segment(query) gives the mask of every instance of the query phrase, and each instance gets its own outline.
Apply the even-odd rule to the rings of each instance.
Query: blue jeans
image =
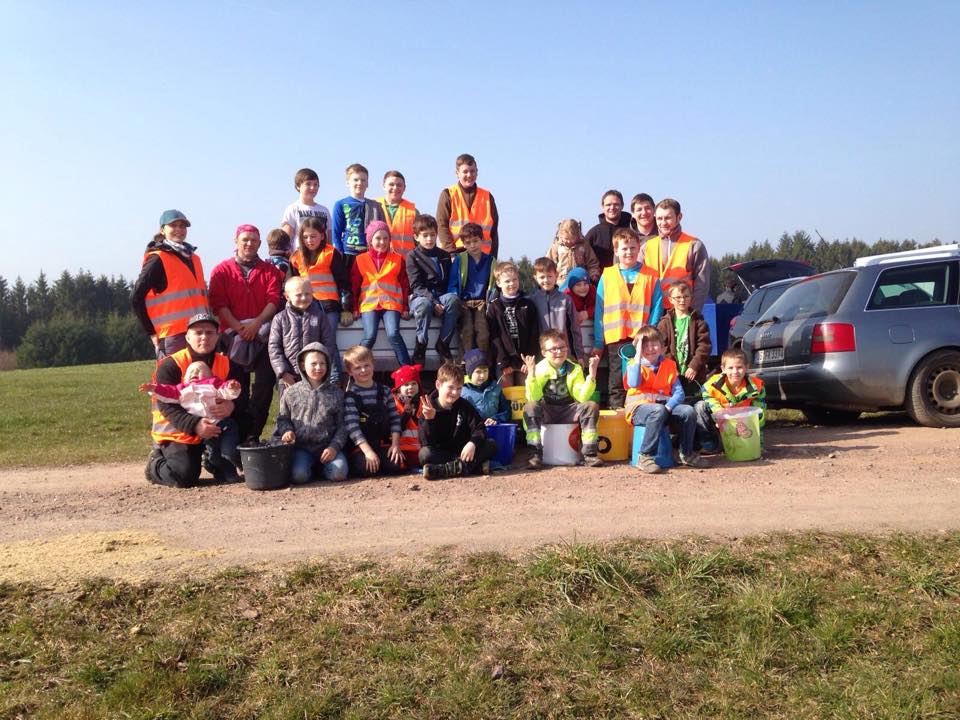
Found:
[[[340,313],[337,311],[329,311],[324,313],[334,342],[333,346],[327,348],[333,356],[334,366],[330,371],[332,381],[337,382],[343,373],[343,368],[341,356],[336,343],[336,337],[339,323]]]
[[[328,463],[321,464],[318,456],[303,448],[295,448],[292,460],[292,482],[296,484],[310,483],[313,479],[313,469],[315,465],[320,465],[323,479],[329,481],[341,481],[347,479],[348,465],[344,454],[338,451],[334,459]]]
[[[238,447],[240,443],[240,436],[239,425],[235,419],[228,417],[218,422],[217,426],[221,429],[221,433],[218,437],[205,440],[204,443],[209,450],[208,459],[215,468],[223,469],[228,461],[236,468],[241,470],[241,461]]]
[[[363,337],[361,344],[369,349],[373,348],[376,341],[381,317],[390,343],[400,365],[410,365],[410,359],[407,348],[399,330],[400,315],[399,311],[381,310],[373,310],[361,313],[361,320],[363,331]]]
[[[680,403],[670,411],[664,405],[657,403],[648,403],[635,406],[632,417],[632,425],[645,427],[644,438],[640,451],[642,455],[656,456],[661,431],[668,422],[679,430],[680,440],[680,450],[683,455],[688,456],[692,454],[697,426],[697,414],[693,407]]]
[[[439,340],[449,345],[456,330],[462,305],[460,297],[454,293],[447,293],[435,300],[431,297],[421,296],[412,297],[410,301],[410,307],[416,321],[416,338],[418,343],[428,344],[428,331],[435,303],[440,302],[443,306],[444,310],[441,321]]]

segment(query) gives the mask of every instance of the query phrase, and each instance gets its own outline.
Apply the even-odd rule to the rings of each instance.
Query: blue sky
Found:
[[[702,238],[713,256],[800,229],[838,238],[960,241],[960,2],[663,3],[495,2],[485,4],[266,2],[69,3],[0,1],[0,86],[6,109],[0,115],[0,236],[3,248],[0,276],[33,280],[41,269],[54,278],[65,268],[136,277],[143,249],[163,209],[181,208],[193,222],[189,236],[209,268],[230,254],[234,226],[250,222],[265,232],[278,224],[283,208],[295,198],[292,176],[303,165],[318,171],[324,205],[346,194],[342,168],[357,161],[371,169],[371,197],[377,197],[383,172],[397,167],[407,176],[407,197],[432,214],[440,190],[454,181],[454,157],[468,151],[478,158],[480,184],[494,192],[501,214],[502,256],[542,255],[562,217],[581,218],[585,230],[596,222],[601,193],[610,187],[680,200],[686,230]]]

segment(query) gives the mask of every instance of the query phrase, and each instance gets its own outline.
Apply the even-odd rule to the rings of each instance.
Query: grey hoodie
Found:
[[[297,364],[302,377],[304,356],[310,352],[319,351],[327,358],[328,377],[315,389],[306,378],[299,381],[285,391],[280,401],[274,438],[279,440],[285,432],[292,430],[296,435],[295,446],[319,455],[328,446],[341,451],[347,439],[347,433],[344,421],[344,396],[342,391],[330,378],[331,363],[329,350],[322,343],[314,342],[306,345],[297,355]]]

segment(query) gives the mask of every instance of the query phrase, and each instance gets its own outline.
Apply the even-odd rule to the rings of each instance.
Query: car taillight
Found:
[[[817,323],[813,329],[811,339],[811,353],[844,352],[856,351],[855,329],[853,325],[848,323]]]

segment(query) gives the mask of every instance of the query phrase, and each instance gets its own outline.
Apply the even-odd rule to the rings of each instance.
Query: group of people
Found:
[[[196,484],[203,465],[219,480],[236,480],[243,474],[237,446],[262,437],[275,387],[281,393],[274,438],[294,445],[293,481],[393,474],[421,466],[427,479],[486,472],[497,448],[484,428],[510,417],[502,386],[525,386],[524,420],[531,469],[542,466],[541,426],[554,422],[580,423],[584,463],[598,466],[597,422],[600,410],[597,375],[603,353],[608,357],[607,403],[634,424],[649,426],[639,467],[658,472],[646,445],[668,421],[679,426],[681,463],[703,466],[696,448],[711,444],[711,407],[763,403],[762,383],[745,375],[746,358],[723,354],[721,374],[706,380],[711,335],[701,313],[709,285],[709,262],[703,242],[681,231],[679,202],[637,194],[627,214],[618,190],[604,192],[598,224],[584,236],[578,220],[561,220],[548,251],[533,264],[537,289],[527,298],[515,263],[497,261],[499,215],[491,192],[476,185],[477,163],[470,154],[456,160],[457,182],[441,191],[435,216],[420,213],[405,196],[405,180],[398,170],[385,173],[381,199],[367,199],[368,171],[357,163],[346,168],[347,195],[329,210],[315,201],[320,186],[316,172],[302,168],[293,178],[298,196],[267,236],[269,258],[260,259],[260,230],[249,224],[236,228],[234,255],[213,268],[208,288],[196,249],[185,240],[190,222],[180,210],[164,211],[132,292],[132,306],[157,350],[158,364],[153,381],[140,387],[153,396],[153,447],[145,472],[151,482],[179,487]],[[381,322],[398,361],[392,389],[375,382],[372,352]],[[443,361],[430,391],[421,382],[433,317],[441,324],[434,348]],[[340,353],[336,329],[360,320],[362,343]],[[399,330],[401,317],[416,320],[416,342],[412,358]],[[581,324],[593,323],[593,347],[584,347]],[[458,359],[451,350],[458,330]]]

